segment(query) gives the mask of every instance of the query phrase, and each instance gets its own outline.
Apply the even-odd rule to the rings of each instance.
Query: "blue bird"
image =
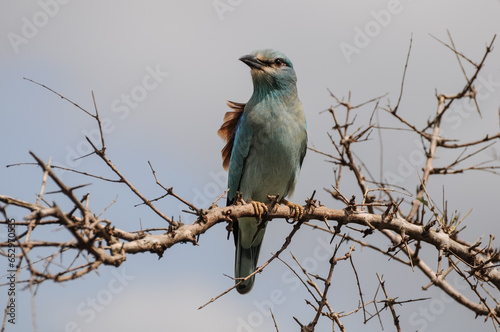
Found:
[[[268,200],[268,195],[279,196],[282,203],[288,205],[292,210],[294,218],[299,219],[304,211],[302,206],[284,200],[293,193],[307,148],[306,120],[301,101],[298,97],[296,84],[297,78],[291,62],[285,55],[275,50],[266,49],[254,52],[239,59],[251,68],[251,74],[253,82],[253,94],[246,104],[227,101],[228,106],[234,110],[224,115],[224,122],[217,134],[228,142],[222,151],[223,165],[228,172],[228,191],[227,205],[234,204],[238,191],[242,196],[243,200],[252,203],[258,218],[250,217],[241,218],[232,226],[236,246],[235,255],[235,280],[239,294],[246,294],[252,289],[255,275],[240,283],[241,279],[255,272],[267,222],[262,220],[262,215],[268,211],[264,202]]]

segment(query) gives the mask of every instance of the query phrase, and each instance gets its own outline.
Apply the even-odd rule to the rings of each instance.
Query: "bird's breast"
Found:
[[[249,123],[252,127],[252,148],[245,162],[245,169],[241,185],[243,195],[259,201],[265,201],[267,195],[273,195],[280,194],[282,198],[287,195],[289,190],[293,189],[300,167],[302,148],[306,140],[305,118],[301,107],[291,111],[288,109],[279,107],[258,113],[249,114]]]

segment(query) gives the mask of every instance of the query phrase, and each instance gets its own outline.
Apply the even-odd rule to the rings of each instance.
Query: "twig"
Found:
[[[413,34],[411,34],[409,47],[407,56],[404,69],[403,75],[401,83],[401,87],[399,97],[397,103],[395,107],[392,111],[394,113],[396,113],[399,107],[401,99],[402,99],[404,84],[407,68],[411,51],[412,46]]]

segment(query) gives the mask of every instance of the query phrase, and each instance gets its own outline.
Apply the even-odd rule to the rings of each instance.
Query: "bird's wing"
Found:
[[[221,127],[218,131],[218,135],[226,141],[227,143],[222,150],[223,168],[226,170],[228,170],[235,139],[239,123],[242,116],[245,105],[244,103],[240,103],[228,101],[227,104],[233,111],[227,112],[224,117],[223,123]]]
[[[240,184],[243,174],[246,160],[250,152],[253,133],[252,126],[247,121],[246,111],[242,115],[237,126],[232,149],[230,157],[230,161],[228,173],[228,183],[229,191],[227,195],[227,205],[232,204],[237,191],[240,190]]]
[[[300,162],[299,168],[301,168],[304,159],[307,151],[307,146],[308,140],[307,131],[306,134],[305,140],[302,141],[301,149]]]

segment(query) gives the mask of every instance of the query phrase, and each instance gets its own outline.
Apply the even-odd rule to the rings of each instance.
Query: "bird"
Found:
[[[292,62],[281,52],[271,49],[263,49],[244,56],[239,59],[250,68],[253,85],[253,92],[247,103],[226,102],[232,110],[226,113],[218,134],[227,142],[222,151],[223,166],[228,172],[227,207],[239,199],[252,203],[256,217],[242,217],[232,224],[235,244],[235,282],[237,291],[241,294],[250,293],[255,281],[255,275],[247,279],[243,280],[256,270],[260,251],[267,223],[262,217],[267,211],[266,203],[269,195],[277,197],[279,202],[290,207],[294,219],[298,220],[305,210],[302,206],[289,202],[285,198],[293,194],[307,149],[307,124],[302,104],[298,96],[296,83],[297,79]]]

